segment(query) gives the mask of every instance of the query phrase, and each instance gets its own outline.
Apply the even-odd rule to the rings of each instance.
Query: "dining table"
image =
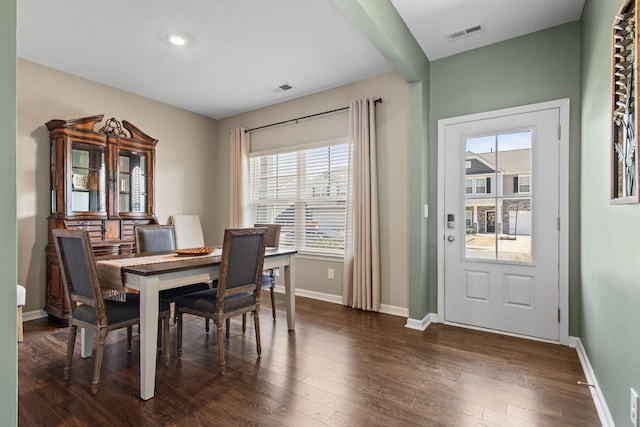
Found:
[[[140,295],[140,398],[146,401],[154,397],[155,389],[156,361],[157,351],[159,291],[175,288],[201,282],[209,282],[218,279],[221,259],[219,251],[201,256],[182,257],[176,254],[168,253],[164,259],[158,261],[158,253],[150,254],[131,254],[127,256],[108,256],[95,258],[99,270],[113,264],[113,260],[127,258],[136,258],[134,263],[128,261],[118,268],[117,274],[121,275],[122,285],[126,288],[138,291]],[[276,248],[265,250],[264,270],[277,269],[284,273],[285,301],[288,331],[295,330],[295,249]],[[89,330],[81,330],[81,357],[90,357],[92,353],[93,335]]]

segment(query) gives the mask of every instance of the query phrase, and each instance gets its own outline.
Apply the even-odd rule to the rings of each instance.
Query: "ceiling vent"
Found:
[[[277,93],[289,90],[293,88],[291,85],[287,84],[283,84],[283,85],[271,89],[272,92]]]
[[[457,30],[447,34],[446,35],[449,41],[452,41],[472,35],[474,35],[485,31],[484,24],[476,24],[463,29]]]

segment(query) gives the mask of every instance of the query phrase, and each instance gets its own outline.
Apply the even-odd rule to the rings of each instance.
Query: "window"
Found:
[[[465,193],[468,194],[473,194],[473,178],[466,178],[465,181]]]
[[[491,188],[490,184],[491,182],[491,178],[487,177],[485,178],[475,178],[475,194],[490,194],[491,192]]]
[[[517,177],[517,192],[520,193],[529,193],[530,191],[530,175],[522,175]]]
[[[473,225],[473,211],[468,209],[466,210],[465,211],[465,224],[466,228],[471,228]]]
[[[348,177],[350,157],[348,143],[334,145],[275,154],[252,156],[250,165],[251,193],[250,205],[254,222],[281,224],[280,246],[293,247],[300,251],[329,254],[343,254],[346,222]]]

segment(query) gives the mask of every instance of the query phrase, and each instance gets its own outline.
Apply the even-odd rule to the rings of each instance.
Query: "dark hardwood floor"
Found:
[[[171,361],[168,367],[157,363],[156,397],[146,402],[139,399],[139,342],[136,334],[132,354],[126,352],[126,334],[124,330],[111,333],[107,339],[100,388],[96,396],[90,393],[92,359],[81,359],[77,341],[71,379],[68,386],[62,378],[68,330],[51,324],[45,318],[25,323],[25,339],[18,347],[19,426],[88,426],[119,425],[234,426],[238,425],[293,426],[593,426],[600,425],[588,387],[576,383],[585,379],[575,350],[567,347],[436,324],[422,332],[404,328],[406,318],[364,312],[305,298],[297,298],[297,320],[295,332],[287,332],[284,308],[279,307],[277,322],[272,322],[268,296],[265,292],[261,314],[262,357],[257,359],[252,321],[245,335],[241,333],[240,318],[232,322],[231,338],[226,342],[226,374],[219,376],[215,331],[205,334],[203,319],[185,316],[183,359],[175,359],[175,325],[171,329]]]

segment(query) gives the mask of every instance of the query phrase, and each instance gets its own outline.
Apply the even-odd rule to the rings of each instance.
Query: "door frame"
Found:
[[[560,311],[559,332],[559,344],[569,345],[569,219],[569,146],[570,102],[568,98],[502,109],[443,119],[438,120],[438,144],[437,237],[437,266],[438,306],[437,321],[445,324],[445,291],[444,262],[446,216],[444,210],[444,199],[445,133],[446,127],[463,123],[483,120],[518,114],[558,108],[560,116],[559,143],[559,222],[560,226],[559,239],[559,287],[558,302]],[[516,335],[503,332],[497,332],[509,335]]]

